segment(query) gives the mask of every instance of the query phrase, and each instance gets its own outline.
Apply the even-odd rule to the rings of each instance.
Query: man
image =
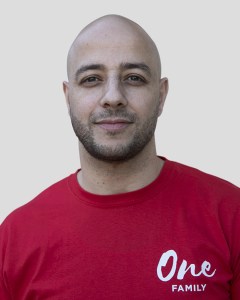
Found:
[[[156,155],[154,135],[157,120],[162,111],[168,88],[168,80],[161,77],[160,58],[155,44],[143,29],[131,20],[115,15],[107,15],[94,21],[83,29],[72,44],[68,56],[68,82],[62,83],[73,127],[79,142],[81,169],[47,189],[31,201],[8,216],[1,226],[0,263],[0,299],[134,299],[190,299],[219,300],[240,299],[240,195],[239,188],[223,180]]]

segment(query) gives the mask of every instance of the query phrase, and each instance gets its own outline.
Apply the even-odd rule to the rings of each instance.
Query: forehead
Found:
[[[82,65],[95,63],[102,64],[110,68],[117,67],[126,62],[140,63],[145,63],[152,69],[159,68],[158,58],[158,54],[151,39],[147,35],[135,26],[131,26],[131,24],[111,23],[104,22],[86,29],[81,33],[75,41],[70,51],[68,65],[69,63],[69,71],[73,72]]]
[[[75,49],[74,54],[72,58],[74,65],[94,63],[100,63],[106,65],[106,67],[111,66],[117,66],[125,62],[143,62],[147,64],[151,64],[152,58],[150,51],[140,43],[135,43],[132,41],[129,43],[122,41],[120,42],[111,40],[111,42],[97,41],[95,40],[94,42],[81,44],[82,45]]]

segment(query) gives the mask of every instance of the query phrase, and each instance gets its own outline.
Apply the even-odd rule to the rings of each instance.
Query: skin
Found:
[[[78,174],[79,184],[86,190],[92,193],[105,195],[128,192],[142,188],[154,180],[160,173],[164,162],[157,157],[154,134],[157,120],[162,111],[168,89],[168,80],[161,77],[161,68],[159,54],[154,43],[144,30],[140,26],[128,19],[115,15],[107,15],[92,22],[81,31],[73,43],[69,51],[67,68],[69,81],[62,83],[72,123],[76,134],[79,138],[79,150],[81,165],[81,170]]]

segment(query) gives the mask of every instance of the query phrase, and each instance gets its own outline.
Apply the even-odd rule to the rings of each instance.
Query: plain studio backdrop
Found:
[[[1,45],[0,52],[1,108],[0,112],[1,148],[0,173],[1,177],[0,202],[0,222],[13,210],[29,201],[51,184],[74,172],[80,167],[77,140],[72,130],[62,90],[62,81],[67,79],[66,72],[66,58],[69,47],[81,28],[96,18],[111,13],[124,15],[140,24],[150,35],[156,43],[161,54],[163,75],[169,78],[170,89],[162,115],[159,120],[156,135],[158,154],[197,168],[227,180],[239,186],[240,150],[239,135],[240,119],[239,115],[240,101],[240,49],[239,36],[240,22],[238,1],[181,0],[169,1],[76,1],[72,0],[58,1],[37,1],[24,0],[20,1],[2,1],[0,16]]]

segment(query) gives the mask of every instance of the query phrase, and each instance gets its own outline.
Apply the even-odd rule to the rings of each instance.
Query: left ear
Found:
[[[161,79],[160,80],[159,86],[160,90],[159,97],[160,95],[159,104],[159,109],[158,116],[160,116],[163,110],[163,107],[168,93],[169,85],[168,80],[166,77]]]
[[[63,90],[65,95],[66,105],[67,103],[68,113],[70,110],[69,95],[69,83],[65,81],[63,83]]]

